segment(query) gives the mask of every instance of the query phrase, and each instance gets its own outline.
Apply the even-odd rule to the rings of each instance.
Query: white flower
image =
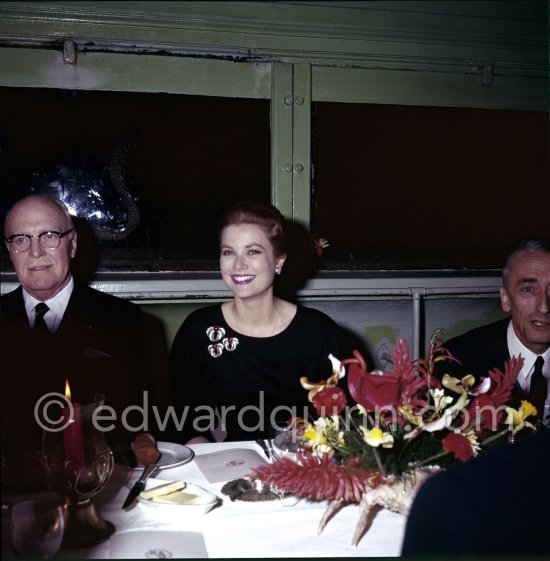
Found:
[[[454,405],[446,408],[440,418],[425,425],[424,428],[427,432],[435,432],[449,427],[456,416],[465,406],[469,402],[466,391],[460,395],[460,396]]]
[[[449,405],[453,401],[452,397],[446,395],[443,389],[430,389],[429,391],[434,401],[434,405],[437,413]]]
[[[483,378],[482,382],[475,387],[471,389],[468,393],[475,396],[486,393],[489,391],[492,382],[490,377],[488,376],[484,378]]]
[[[344,377],[345,375],[345,369],[340,360],[339,360],[331,354],[330,353],[328,357],[332,364],[333,377],[336,379],[340,379]]]

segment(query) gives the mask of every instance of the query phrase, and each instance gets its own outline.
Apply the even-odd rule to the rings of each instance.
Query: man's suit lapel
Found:
[[[504,371],[504,363],[511,358],[508,346],[507,337],[507,332],[509,323],[509,319],[498,326],[501,333],[497,333],[494,340],[495,346],[495,356],[497,356],[497,349],[501,358],[500,365],[495,365],[502,371]],[[516,382],[512,390],[511,401],[509,405],[516,409],[520,406],[521,400],[526,399],[526,395],[525,393],[517,381]],[[497,344],[500,340],[500,345]]]
[[[480,349],[481,352],[487,352],[487,356],[494,357],[495,364],[493,365],[491,369],[497,368],[502,371],[505,363],[510,357],[507,341],[507,331],[510,319],[507,318],[496,324],[492,337],[489,341],[490,348],[486,349]]]
[[[74,287],[62,320],[54,337],[55,343],[67,356],[68,363],[78,364],[82,357],[86,348],[94,345],[93,311],[86,303],[85,287],[78,286],[76,282]]]
[[[24,303],[22,287],[20,285],[16,290],[2,297],[1,308],[1,317],[3,325],[8,325],[13,329],[30,331],[28,319]]]
[[[82,287],[75,283],[70,299],[57,332],[58,336],[70,336],[75,329],[80,333],[93,331],[93,322],[92,315],[93,311],[88,308],[85,303],[86,299],[85,294],[86,288]]]

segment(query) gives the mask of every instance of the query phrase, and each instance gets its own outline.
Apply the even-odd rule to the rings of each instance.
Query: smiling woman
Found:
[[[220,268],[224,281],[235,298],[222,306],[223,314],[229,318],[229,322],[240,334],[258,337],[272,336],[281,331],[289,324],[295,314],[296,309],[294,305],[273,296],[273,285],[275,274],[280,274],[286,258],[283,229],[284,218],[274,207],[252,203],[242,203],[228,209],[222,217],[219,228],[221,249]]]
[[[231,301],[197,310],[188,317],[177,333],[171,351],[171,360],[180,412],[186,411],[186,424],[182,433],[183,440],[191,438],[193,442],[204,442],[212,438],[213,427],[201,425],[198,413],[205,408],[224,412],[220,427],[226,431],[228,440],[244,440],[268,436],[271,428],[282,428],[287,420],[295,416],[302,416],[307,405],[299,381],[303,375],[314,381],[327,376],[331,372],[330,353],[338,355],[340,348],[338,328],[329,317],[318,311],[293,304],[274,295],[274,278],[282,271],[287,255],[285,247],[285,222],[280,212],[269,204],[243,201],[224,211],[219,226],[220,248],[220,270],[224,281],[234,297]]]

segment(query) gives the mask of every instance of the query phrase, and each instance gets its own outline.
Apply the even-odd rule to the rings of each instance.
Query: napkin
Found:
[[[253,450],[241,448],[234,448],[212,453],[197,455],[194,461],[210,484],[243,477],[251,473],[252,467],[268,464],[258,453]]]
[[[166,531],[151,531],[144,529],[137,529],[116,533],[111,539],[109,557],[113,559],[178,558],[207,558],[208,554],[202,533],[194,532]]]

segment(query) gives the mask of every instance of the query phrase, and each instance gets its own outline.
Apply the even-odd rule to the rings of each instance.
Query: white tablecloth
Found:
[[[153,507],[137,501],[130,510],[122,510],[121,506],[129,491],[128,485],[137,479],[139,473],[131,472],[120,466],[116,466],[108,486],[94,501],[101,517],[113,523],[117,533],[109,540],[84,550],[61,550],[58,558],[139,558],[158,548],[170,553],[173,557],[196,556],[195,538],[203,538],[207,556],[221,558],[272,557],[302,557],[399,556],[406,518],[383,509],[377,513],[370,527],[356,548],[351,546],[351,539],[359,517],[359,506],[346,506],[329,521],[321,535],[317,534],[318,525],[327,504],[293,499],[258,502],[232,501],[220,492],[224,482],[210,484],[193,460],[187,464],[160,471],[154,478],[170,481],[181,479],[200,486],[222,498],[222,504],[205,514],[197,513],[197,509],[184,507]],[[251,448],[261,453],[260,448],[253,442],[203,444],[190,446],[197,455],[235,448]]]

